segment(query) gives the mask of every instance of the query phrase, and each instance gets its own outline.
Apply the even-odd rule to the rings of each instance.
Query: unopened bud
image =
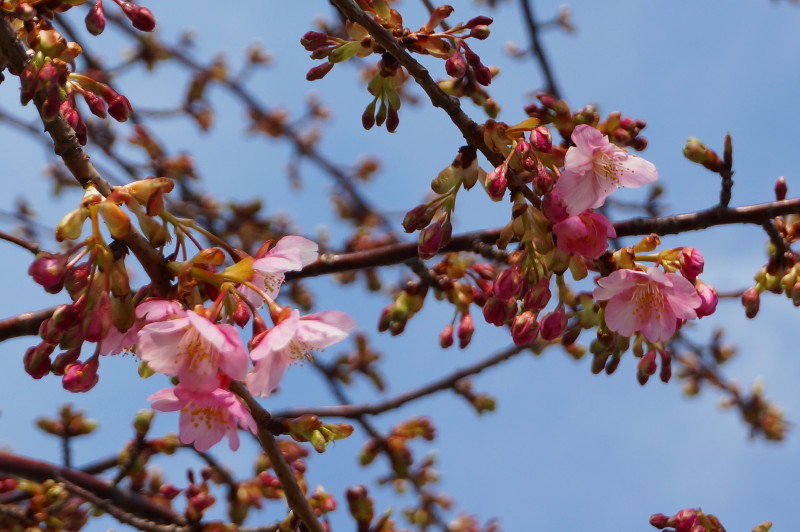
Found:
[[[536,319],[536,315],[529,311],[525,311],[514,318],[511,328],[512,339],[516,345],[527,345],[533,342],[537,337],[539,333],[539,325]]]
[[[43,342],[35,346],[27,349],[24,356],[24,363],[25,371],[35,379],[39,379],[46,375],[50,372],[51,364],[50,356],[55,349],[54,345]]]
[[[681,272],[687,279],[692,280],[702,273],[704,268],[704,259],[700,251],[693,247],[685,247],[680,251],[679,260]]]
[[[75,393],[86,392],[95,386],[99,379],[97,372],[99,365],[99,357],[94,356],[85,363],[76,362],[66,367],[62,381],[62,385],[65,390]]]
[[[517,305],[515,299],[504,299],[496,297],[490,297],[486,302],[483,308],[483,314],[486,322],[496,326],[501,326],[512,319],[516,315]]]
[[[328,35],[324,33],[313,31],[309,31],[302,36],[300,42],[305,49],[309,51],[313,51],[324,46],[328,43],[329,39]]]
[[[334,65],[330,62],[325,62],[312,68],[307,72],[306,77],[307,81],[313,81],[321,79],[331,71]]]
[[[447,324],[441,332],[439,336],[439,342],[441,347],[445,349],[451,347],[454,342],[454,329],[453,324]]]
[[[470,37],[474,38],[478,40],[483,40],[487,39],[490,35],[491,31],[489,27],[485,25],[477,25],[472,28],[470,32]]]
[[[467,64],[462,56],[456,49],[445,62],[445,69],[448,75],[454,78],[461,78],[466,74]]]
[[[656,354],[656,350],[651,350],[640,359],[637,365],[637,379],[640,385],[646,384],[650,377],[654,374],[657,369]]]
[[[760,291],[755,287],[751,287],[744,291],[741,300],[744,307],[747,318],[753,319],[758,314],[760,302]]]
[[[787,184],[785,178],[781,175],[776,181],[774,188],[775,196],[777,201],[781,201],[785,200],[787,195],[788,189]]]
[[[499,201],[503,199],[508,185],[507,176],[508,167],[504,164],[502,164],[487,174],[484,183],[485,189],[490,198],[494,201]]]
[[[49,293],[58,293],[63,287],[64,279],[67,272],[66,267],[69,258],[64,254],[54,254],[42,251],[37,254],[35,259],[28,269],[28,274]]]
[[[701,304],[695,309],[698,319],[712,314],[715,312],[718,302],[717,290],[713,287],[704,283],[698,279],[694,285],[700,298]]]
[[[102,5],[102,0],[97,0],[96,4],[90,8],[85,19],[85,24],[88,31],[93,35],[100,35],[104,30],[106,23],[103,6]]]
[[[147,8],[128,2],[117,0],[118,5],[121,7],[125,15],[131,22],[134,28],[141,30],[139,31],[149,32],[153,31],[156,25],[156,21],[152,11]]]
[[[567,318],[563,309],[560,307],[553,312],[546,314],[541,321],[540,332],[542,339],[549,341],[553,340],[563,333],[567,324]]]
[[[470,314],[464,314],[459,322],[459,325],[457,330],[457,334],[459,342],[459,348],[462,349],[466,348],[469,344],[475,330],[474,320]]]
[[[492,287],[492,295],[499,298],[505,299],[518,297],[523,289],[525,284],[524,278],[517,268],[508,268],[501,271],[494,280]]]

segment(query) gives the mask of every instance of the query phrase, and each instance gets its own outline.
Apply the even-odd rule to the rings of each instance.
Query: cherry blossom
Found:
[[[165,320],[172,316],[185,316],[186,312],[178,301],[158,299],[151,299],[140,304],[136,307],[134,324],[125,332],[121,332],[112,324],[109,328],[108,332],[101,342],[100,355],[116,354],[126,351],[130,351],[137,344],[139,331],[146,325],[153,322]]]
[[[617,235],[610,221],[604,216],[598,213],[587,212],[576,216],[569,217],[553,225],[553,233],[557,236],[557,247],[567,253],[580,256],[589,259],[594,259],[600,256],[608,247],[607,239]]]
[[[299,270],[318,259],[318,244],[299,236],[287,236],[280,239],[273,248],[268,251],[264,256],[255,260],[252,265],[254,274],[249,282],[263,289],[269,297],[275,299],[284,281],[286,272]],[[263,298],[254,291],[246,287],[242,287],[241,291],[250,302],[257,308],[264,304]]]
[[[658,174],[654,165],[648,161],[628,154],[627,151],[611,143],[606,135],[589,125],[578,125],[574,130],[571,138],[575,145],[568,150],[565,157],[565,167],[554,188],[566,207],[569,215],[576,215],[590,208],[595,208],[604,204],[606,197],[621,186],[639,187],[657,180]]]
[[[183,387],[200,392],[209,392],[219,386],[219,370],[234,380],[243,380],[249,363],[245,348],[235,328],[228,324],[215,324],[193,311],[185,311],[185,316],[176,319],[154,322],[143,327],[140,332],[137,353],[154,371],[171,376],[178,376]]]
[[[194,390],[179,385],[173,388],[163,389],[151,395],[148,399],[153,401],[152,407],[156,410],[167,412],[180,410],[179,429],[179,440],[185,444],[193,444],[198,451],[206,451],[221,440],[223,436],[227,436],[231,450],[238,450],[239,444],[237,425],[256,433],[256,425],[252,416],[235,395],[229,391],[217,388],[207,393]]]
[[[267,332],[263,338],[253,350],[250,355],[255,362],[255,370],[247,375],[246,383],[252,394],[267,398],[278,386],[287,367],[294,361],[301,360],[312,350],[322,349],[341,341],[355,328],[355,321],[345,313],[338,311],[329,311],[300,317],[298,310],[293,310],[289,316]]]
[[[628,337],[635,332],[642,332],[649,342],[665,341],[672,337],[678,325],[678,320],[688,320],[697,318],[696,310],[701,304],[701,299],[692,283],[678,274],[666,273],[655,267],[650,267],[644,272],[625,269],[616,271],[597,281],[599,286],[592,292],[595,299],[608,302],[605,309],[605,322],[611,330]]]

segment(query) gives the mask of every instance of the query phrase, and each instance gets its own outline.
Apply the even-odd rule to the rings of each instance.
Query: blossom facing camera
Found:
[[[639,157],[629,155],[627,151],[611,143],[606,135],[586,124],[575,127],[571,138],[575,145],[568,150],[565,157],[565,167],[554,188],[566,206],[569,215],[574,216],[588,209],[602,206],[609,195],[621,186],[638,187],[654,182],[659,178],[654,164]]]
[[[608,239],[616,236],[615,229],[609,220],[601,214],[590,212],[567,218],[553,225],[553,232],[557,238],[557,247],[566,253],[579,256],[588,259],[596,259],[608,248]]]
[[[645,272],[625,269],[616,271],[597,281],[599,286],[593,291],[593,297],[598,300],[608,302],[605,309],[605,322],[611,330],[625,336],[630,336],[640,331],[650,342],[665,341],[670,339],[677,329],[678,320],[689,320],[697,318],[696,309],[703,303],[694,285],[679,274],[665,273],[656,267],[649,267]]]

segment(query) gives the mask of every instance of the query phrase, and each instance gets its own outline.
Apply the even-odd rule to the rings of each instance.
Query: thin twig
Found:
[[[35,243],[5,232],[0,231],[0,239],[8,241],[13,243],[29,251],[34,254],[38,253],[40,250],[39,245]]]
[[[499,364],[514,357],[527,348],[524,347],[512,346],[474,364],[461,369],[421,387],[407,391],[389,399],[375,403],[337,405],[336,406],[302,407],[293,408],[273,413],[273,417],[286,417],[291,418],[309,414],[325,417],[324,416],[350,418],[356,418],[362,415],[375,415],[398,408],[414,400],[451,388],[460,380],[468,376],[477,374],[488,368]]]
[[[520,3],[531,43],[531,50],[535,56],[538,62],[546,81],[546,92],[558,99],[562,98],[560,91],[557,86],[551,66],[540,40],[540,34],[541,25],[537,23],[533,10],[532,4],[533,0],[520,0]]]

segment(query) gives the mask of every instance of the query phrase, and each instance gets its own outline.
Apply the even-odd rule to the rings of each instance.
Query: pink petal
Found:
[[[153,371],[173,376],[177,374],[180,364],[176,355],[178,347],[185,333],[185,329],[190,325],[187,317],[174,320],[157,322],[146,325],[139,333],[137,353],[142,360],[146,361]]]
[[[314,349],[320,349],[337,343],[344,339],[356,327],[356,323],[350,316],[343,312],[337,311],[327,311],[325,312],[308,315],[301,318],[298,328],[297,337],[304,344]]]
[[[301,268],[306,266],[317,260],[318,256],[318,244],[308,239],[298,236],[285,236],[277,242],[274,248],[270,250],[269,254],[296,258],[300,262]]]
[[[566,169],[560,176],[556,183],[555,188],[562,202],[565,206],[568,214],[571,216],[577,215],[590,208],[598,207],[604,203],[607,194],[604,195],[600,187],[598,187],[593,172],[577,173]]]
[[[237,330],[234,326],[227,324],[221,324],[216,326],[222,334],[226,337],[227,343],[233,348],[222,356],[220,363],[220,369],[233,380],[240,381],[244,379],[249,365],[249,357]]]
[[[622,170],[618,175],[619,185],[629,187],[640,187],[646,184],[652,183],[658,180],[658,174],[654,165],[645,159],[631,155],[625,161],[620,164]]]
[[[168,389],[163,389],[150,395],[147,399],[149,401],[153,401],[152,407],[156,410],[167,412],[180,410],[182,406],[181,401],[179,401],[174,392],[174,388],[166,388]]]
[[[250,392],[257,396],[266,398],[278,387],[287,367],[291,364],[291,360],[288,355],[283,351],[271,352],[268,357],[256,362],[254,371],[248,374],[246,378],[246,384]]]
[[[156,299],[151,299],[137,305],[135,313],[137,318],[144,320],[148,323],[158,321],[162,321],[166,320],[172,316],[185,316],[186,312],[180,303],[174,300]]]
[[[257,346],[250,352],[250,358],[254,361],[260,360],[268,356],[274,352],[282,349],[288,345],[295,337],[300,318],[299,311],[293,310],[289,317],[271,329]]]

